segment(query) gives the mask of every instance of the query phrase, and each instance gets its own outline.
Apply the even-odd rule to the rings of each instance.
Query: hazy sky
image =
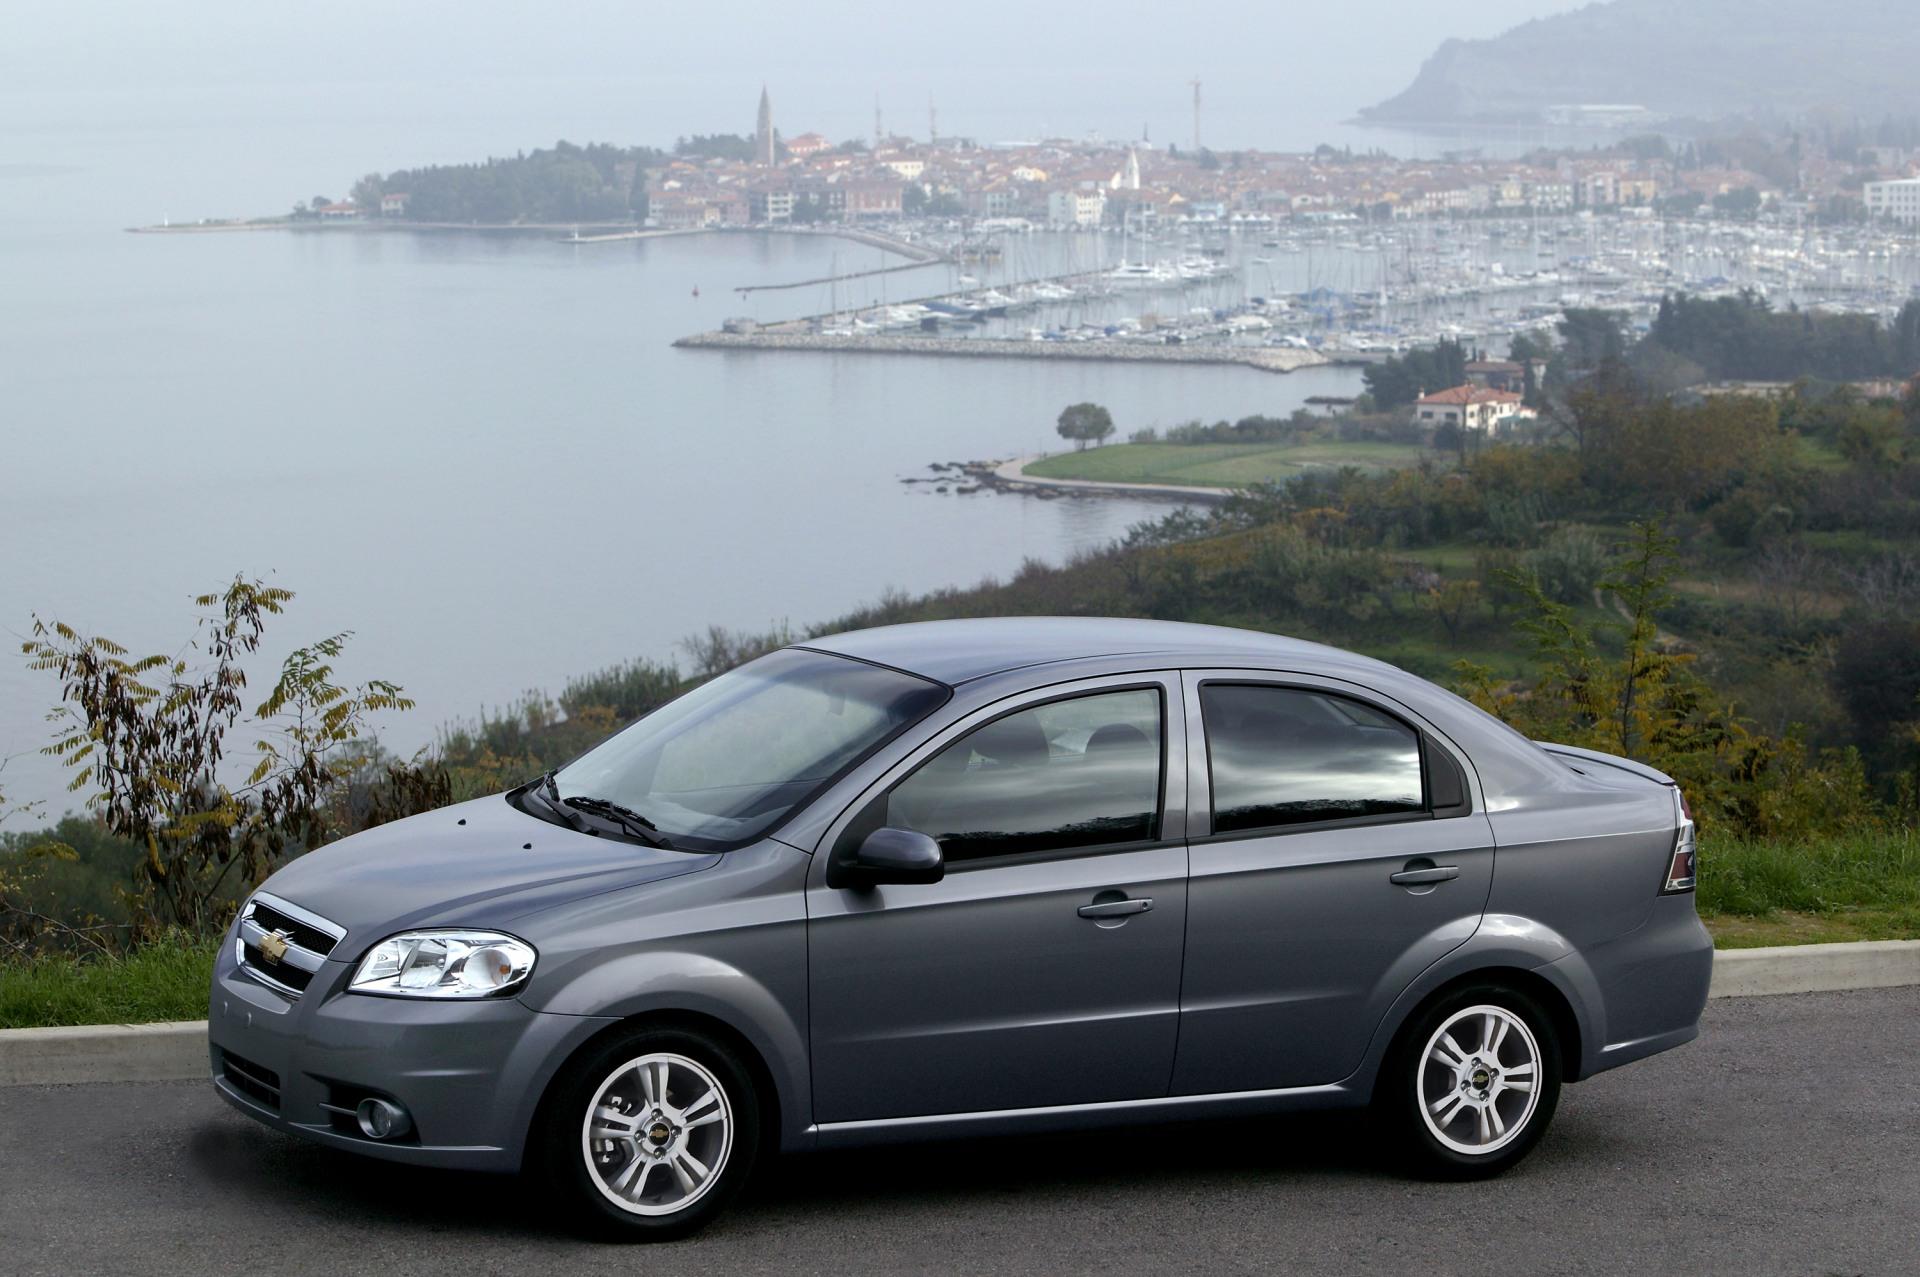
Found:
[[[0,101],[13,114],[70,115],[89,124],[120,112],[137,119],[147,99],[171,112],[198,101],[209,114],[239,108],[294,122],[333,117],[387,125],[400,152],[417,124],[422,136],[445,136],[452,116],[493,128],[502,149],[539,142],[561,128],[576,140],[665,141],[692,131],[748,131],[761,82],[771,86],[782,131],[822,130],[837,138],[870,132],[876,92],[894,129],[924,136],[929,96],[939,105],[942,132],[995,140],[1043,134],[1137,136],[1145,124],[1156,140],[1185,140],[1191,131],[1188,79],[1205,81],[1207,142],[1221,146],[1295,144],[1300,123],[1337,120],[1402,88],[1442,38],[1494,34],[1525,19],[1577,7],[1566,0],[1483,0],[1471,6],[1404,0],[1369,3],[1219,3],[1204,5],[977,0],[964,4],[809,2],[772,5],[716,0],[658,5],[607,0],[340,0],[294,5],[281,0],[54,0],[8,0],[0,6]]]

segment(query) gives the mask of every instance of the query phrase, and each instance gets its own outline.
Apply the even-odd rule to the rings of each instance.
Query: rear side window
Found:
[[[1128,689],[1051,702],[993,719],[946,748],[886,795],[884,824],[932,835],[950,862],[1148,841],[1157,837],[1163,749],[1161,697],[1156,689]]]
[[[1215,834],[1346,819],[1414,815],[1426,811],[1419,737],[1406,724],[1361,702],[1313,690],[1262,685],[1209,683],[1201,687],[1211,781]]]

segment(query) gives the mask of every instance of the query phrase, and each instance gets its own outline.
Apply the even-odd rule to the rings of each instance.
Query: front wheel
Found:
[[[1413,1023],[1388,1065],[1375,1100],[1390,1137],[1414,1172],[1438,1178],[1469,1179],[1500,1174],[1521,1160],[1542,1137],[1556,1107],[1560,1088],[1561,1055],[1550,1018],[1527,996],[1495,985],[1460,990],[1427,1010]]]
[[[563,1206],[592,1232],[635,1240],[664,1240],[684,1236],[705,1225],[727,1205],[749,1174],[760,1142],[759,1103],[749,1074],[727,1047],[696,1032],[644,1028],[623,1034],[570,1065],[556,1081],[552,1101],[544,1107],[539,1137],[549,1183]]]

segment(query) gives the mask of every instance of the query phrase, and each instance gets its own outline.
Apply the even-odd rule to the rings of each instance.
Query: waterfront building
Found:
[[[319,205],[314,211],[322,221],[344,221],[359,220],[363,214],[359,206],[351,202],[341,201]]]
[[[845,216],[849,219],[900,217],[903,212],[903,186],[899,182],[854,180],[846,183],[844,200]]]
[[[1920,224],[1920,177],[1865,183],[1863,192],[1866,211],[1870,217],[1881,218],[1909,224]]]
[[[404,218],[410,194],[398,192],[382,193],[380,200],[380,213],[383,218]]]
[[[1074,190],[1056,190],[1049,193],[1047,203],[1047,219],[1049,224],[1056,227],[1073,226],[1099,226],[1104,218],[1106,202],[1105,193],[1099,190],[1086,191]]]
[[[764,167],[772,167],[775,162],[775,142],[769,93],[764,85],[759,104],[755,140],[755,164]]]
[[[1536,416],[1535,411],[1522,405],[1522,395],[1513,392],[1492,389],[1471,382],[1423,396],[1416,401],[1412,423],[1421,428],[1430,430],[1449,425],[1490,435],[1504,432],[1518,422]]]
[[[755,184],[747,192],[748,204],[751,220],[756,223],[774,223],[791,221],[795,205],[795,191],[788,183],[775,180]]]
[[[846,210],[846,186],[825,176],[807,173],[791,183],[795,213],[802,208],[808,209],[812,220],[841,220]]]

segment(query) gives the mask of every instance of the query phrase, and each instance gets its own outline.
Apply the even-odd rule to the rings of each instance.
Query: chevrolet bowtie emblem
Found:
[[[276,933],[269,933],[262,936],[258,946],[261,954],[268,962],[278,964],[286,957],[289,947],[286,938]]]

